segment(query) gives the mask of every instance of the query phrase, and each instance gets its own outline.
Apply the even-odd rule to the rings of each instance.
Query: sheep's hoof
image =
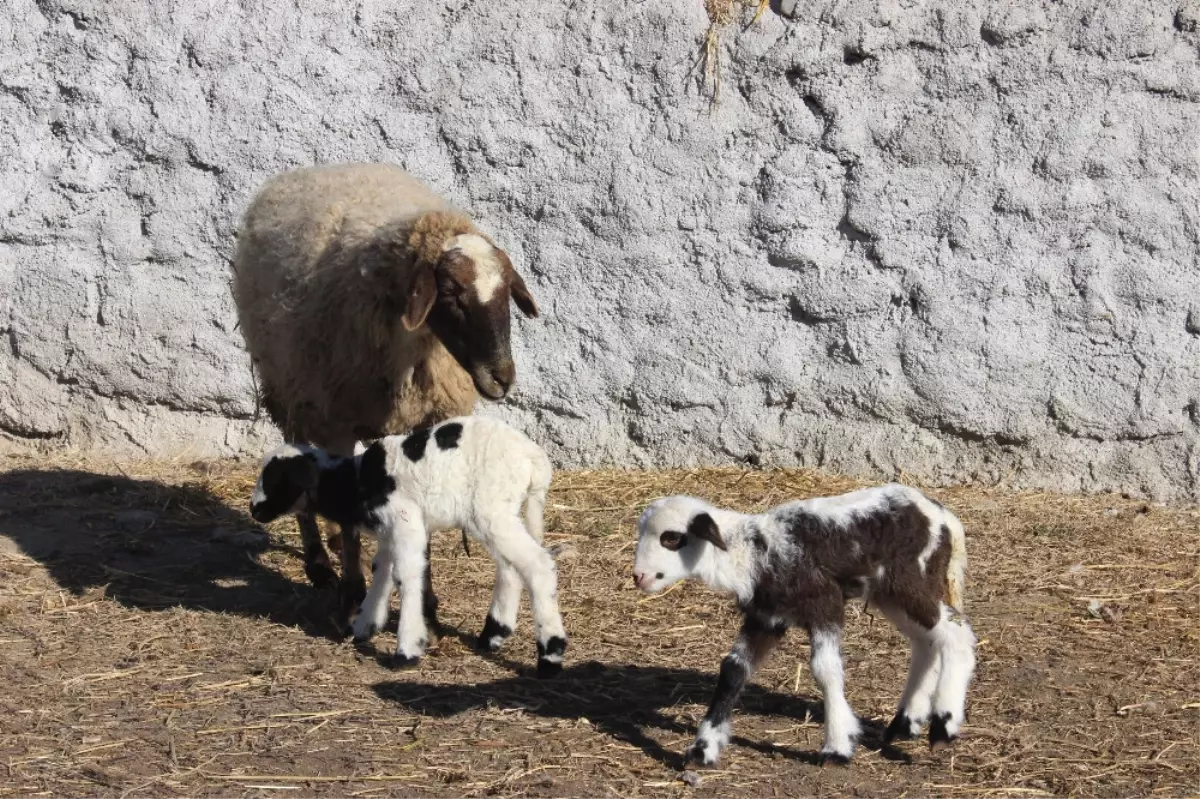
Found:
[[[895,739],[906,740],[914,738],[913,729],[913,723],[907,716],[902,713],[898,713],[889,724],[884,733],[883,740],[884,744],[889,744]]]
[[[495,653],[500,649],[505,641],[513,633],[512,628],[499,622],[489,613],[486,619],[485,624],[477,640],[476,646],[478,650]]]
[[[935,715],[931,718],[929,728],[929,744],[931,752],[936,753],[950,747],[958,736],[948,733],[947,724],[950,718],[950,714],[945,714]]]
[[[822,751],[819,755],[819,761],[822,766],[829,765],[837,765],[844,766],[849,765],[851,758],[850,756],[835,752],[828,752]]]
[[[305,573],[311,584],[318,589],[325,589],[337,583],[338,577],[336,573],[329,564],[317,561],[313,561],[305,563]]]

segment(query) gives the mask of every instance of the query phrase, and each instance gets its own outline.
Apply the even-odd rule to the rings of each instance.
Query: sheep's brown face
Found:
[[[538,316],[536,304],[505,253],[480,235],[459,235],[450,240],[435,272],[436,296],[427,321],[432,331],[470,376],[480,394],[492,401],[504,399],[515,380],[515,368],[511,354],[509,300],[514,301],[527,317]]]

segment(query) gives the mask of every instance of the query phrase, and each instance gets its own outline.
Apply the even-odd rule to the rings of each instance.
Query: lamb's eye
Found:
[[[676,551],[683,547],[686,543],[686,535],[676,531],[665,531],[660,537],[660,542],[663,547],[669,550]]]

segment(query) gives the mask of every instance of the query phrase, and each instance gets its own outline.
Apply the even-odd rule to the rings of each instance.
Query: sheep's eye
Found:
[[[660,542],[663,547],[669,550],[676,551],[683,547],[686,543],[686,536],[682,533],[674,531],[665,531],[660,537]]]

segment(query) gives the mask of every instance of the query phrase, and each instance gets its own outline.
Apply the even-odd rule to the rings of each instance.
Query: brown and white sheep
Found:
[[[353,456],[355,440],[379,438],[471,413],[480,394],[491,400],[502,400],[516,379],[511,356],[509,298],[529,318],[538,314],[534,300],[508,257],[463,214],[406,171],[388,164],[349,164],[300,169],[281,174],[264,185],[245,214],[234,263],[233,291],[245,343],[258,373],[261,403],[288,441],[312,443],[338,456]],[[346,620],[365,595],[357,531],[342,530],[341,607]],[[316,586],[337,580],[313,515],[299,515],[307,575]]]

